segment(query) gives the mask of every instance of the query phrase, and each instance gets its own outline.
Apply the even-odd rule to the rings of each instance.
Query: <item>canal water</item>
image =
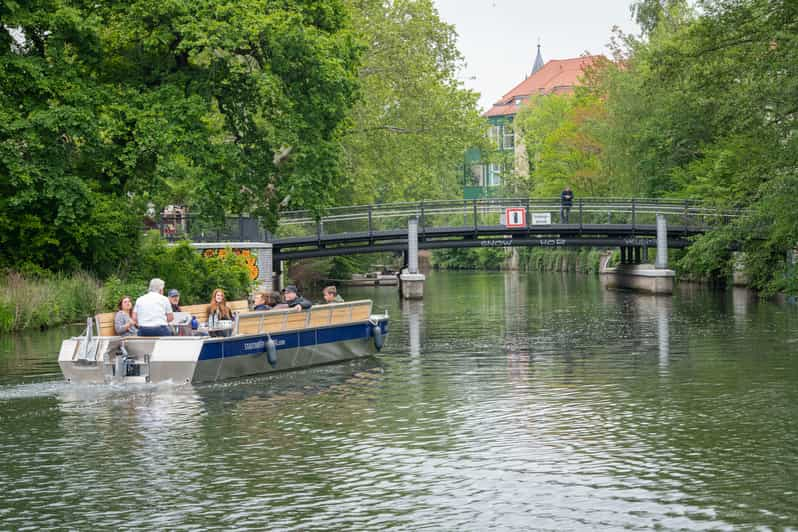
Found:
[[[392,288],[343,289],[346,299],[370,297],[393,316],[384,352],[375,358],[277,375],[198,386],[79,386],[62,383],[55,356],[65,330],[0,338],[0,529],[339,529],[524,530],[798,528],[798,309],[755,300],[747,292],[682,286],[672,298],[604,290],[596,277],[552,274],[486,273],[431,273],[423,301],[401,302]]]

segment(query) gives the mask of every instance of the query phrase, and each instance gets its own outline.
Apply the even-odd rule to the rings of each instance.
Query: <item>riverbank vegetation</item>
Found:
[[[229,251],[209,257],[202,257],[185,242],[170,247],[156,234],[150,234],[144,239],[138,252],[113,275],[102,281],[90,273],[52,274],[43,273],[24,275],[17,272],[8,272],[0,278],[0,333],[30,328],[42,329],[68,323],[77,323],[98,312],[113,311],[122,295],[129,295],[135,298],[146,293],[150,279],[156,277],[166,280],[168,288],[178,288],[181,293],[181,304],[193,304],[208,303],[213,289],[223,287],[229,300],[247,298],[252,286],[249,270],[243,258]]]
[[[601,250],[589,248],[569,249],[548,249],[532,247],[528,248],[521,247],[510,249],[485,247],[487,248],[462,248],[435,250],[432,256],[432,264],[436,269],[453,270],[499,270],[511,268],[527,271],[540,271],[598,273],[602,254]],[[517,255],[515,261],[511,258],[514,251]]]

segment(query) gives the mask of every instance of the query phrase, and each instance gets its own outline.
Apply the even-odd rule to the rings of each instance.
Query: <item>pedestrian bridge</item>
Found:
[[[574,201],[567,220],[561,214],[559,199],[493,198],[477,200],[445,200],[338,207],[329,209],[321,217],[307,211],[283,211],[276,231],[268,232],[261,228],[256,218],[243,216],[226,219],[222,224],[209,222],[199,215],[189,216],[182,212],[164,212],[159,222],[161,234],[169,240],[188,239],[197,248],[209,253],[228,247],[248,255],[247,262],[255,277],[270,289],[279,278],[284,260],[383,252],[402,253],[410,275],[417,275],[417,254],[419,250],[476,247],[592,247],[620,249],[620,271],[644,263],[655,262],[654,269],[633,272],[630,284],[653,275],[654,291],[667,292],[673,281],[664,288],[660,286],[662,278],[672,277],[673,272],[667,269],[667,249],[688,247],[693,237],[726,223],[740,215],[739,211],[722,210],[694,200],[583,198]],[[649,260],[649,248],[656,248],[656,261]]]
[[[629,261],[644,259],[648,248],[657,246],[657,215],[666,222],[668,248],[684,248],[690,244],[690,238],[728,221],[740,213],[736,211],[724,211],[693,200],[624,199],[586,198],[574,200],[567,222],[560,217],[560,199],[493,198],[477,200],[451,200],[382,204],[330,208],[320,218],[307,211],[287,211],[282,213],[276,230],[270,234],[259,227],[257,220],[245,216],[228,219],[223,227],[215,227],[191,218],[179,220],[179,227],[165,217],[159,226],[167,238],[187,238],[196,243],[269,243],[274,261],[376,252],[406,252],[408,248],[408,227],[411,220],[417,221],[419,249],[534,246],[547,247],[616,247],[629,251]]]

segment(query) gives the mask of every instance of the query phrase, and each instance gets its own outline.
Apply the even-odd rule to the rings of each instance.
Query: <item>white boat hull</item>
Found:
[[[369,356],[376,353],[388,331],[388,320],[386,316],[374,316],[362,322],[281,332],[273,334],[255,334],[216,338],[195,336],[191,337],[122,338],[118,337],[76,337],[63,341],[59,355],[59,364],[66,380],[73,383],[158,382],[188,383],[207,382],[252,375],[297,369]],[[271,363],[268,354],[269,340],[273,341],[273,357]]]

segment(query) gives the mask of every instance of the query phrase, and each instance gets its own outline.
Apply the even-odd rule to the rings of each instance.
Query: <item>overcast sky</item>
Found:
[[[467,87],[481,93],[480,105],[484,111],[504,94],[523,80],[532,68],[539,38],[544,61],[577,57],[585,53],[610,55],[606,44],[610,41],[613,26],[617,26],[627,33],[639,34],[639,29],[631,18],[629,8],[631,0],[434,0],[442,20],[455,26],[458,34],[458,47],[468,64],[460,76]]]

